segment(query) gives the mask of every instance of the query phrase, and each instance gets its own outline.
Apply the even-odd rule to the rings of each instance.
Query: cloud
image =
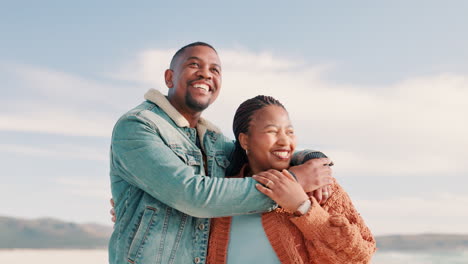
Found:
[[[60,187],[63,192],[74,196],[92,198],[97,198],[101,200],[108,200],[112,197],[110,191],[109,183],[107,177],[100,177],[96,179],[91,179],[88,177],[61,177],[54,180]]]
[[[427,233],[468,233],[468,227],[465,222],[468,217],[468,196],[464,195],[456,195],[448,193],[442,193],[432,197],[423,198],[421,197],[403,197],[388,199],[356,200],[354,202],[357,208],[374,234],[378,235],[406,233],[406,234]]]
[[[0,73],[0,77],[4,75],[9,77],[9,90],[6,96],[0,98],[0,131],[23,131],[78,136],[87,136],[110,137],[113,125],[118,117],[139,101],[143,100],[142,94],[145,89],[131,95],[135,90],[123,85],[113,84],[108,81],[98,81],[76,75],[45,68],[26,65],[19,65],[13,64],[9,65],[1,64],[2,73]]]
[[[31,145],[9,144],[0,144],[0,152],[12,153],[30,156],[41,157],[46,157],[58,159],[69,159],[73,160],[77,159],[81,160],[104,161],[108,162],[109,158],[107,154],[108,149],[101,149],[93,147],[87,147],[79,145],[73,144],[54,144],[45,146]]]
[[[328,80],[325,75],[336,68],[331,64],[314,65],[302,60],[284,58],[268,52],[255,53],[238,49],[219,51],[223,66],[223,87],[219,99],[204,114],[221,128],[228,135],[233,135],[230,131],[233,114],[238,105],[246,99],[259,94],[272,95],[284,103],[289,111],[297,131],[299,147],[318,148],[329,154],[344,171],[366,175],[394,174],[403,175],[423,175],[427,173],[459,174],[468,172],[468,152],[468,123],[463,121],[468,110],[468,105],[464,101],[468,96],[468,76],[446,73],[430,76],[417,76],[388,85],[374,86],[363,86],[356,84],[342,84]],[[132,60],[107,71],[103,80],[98,81],[57,71],[26,66],[14,67],[16,74],[22,81],[18,84],[28,93],[37,94],[38,98],[27,96],[2,101],[9,108],[0,115],[0,130],[19,131],[33,131],[62,134],[109,137],[113,124],[121,114],[141,101],[142,95],[147,88],[154,87],[166,92],[163,75],[175,50],[147,50],[141,52]],[[126,85],[115,85],[120,81],[134,82],[141,88],[133,89]]]

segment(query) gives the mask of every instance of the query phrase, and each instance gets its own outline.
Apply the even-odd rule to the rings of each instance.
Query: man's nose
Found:
[[[197,72],[197,73],[199,76],[204,78],[205,79],[210,79],[212,78],[212,74],[208,67],[201,67]]]

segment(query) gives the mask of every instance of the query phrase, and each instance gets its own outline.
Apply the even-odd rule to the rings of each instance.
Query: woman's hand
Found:
[[[301,186],[287,170],[280,172],[276,170],[268,170],[270,171],[262,172],[252,177],[260,183],[256,185],[257,189],[261,192],[269,197],[281,206],[281,207],[290,212],[295,212],[301,204],[309,198],[308,196]]]
[[[321,205],[325,204],[328,199],[329,199],[333,192],[332,186],[330,185],[325,185],[325,186],[315,190],[315,191],[307,193],[310,196],[312,196],[316,198],[317,202]]]

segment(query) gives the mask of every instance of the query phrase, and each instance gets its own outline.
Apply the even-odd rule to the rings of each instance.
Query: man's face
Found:
[[[195,46],[188,48],[181,54],[177,57],[172,70],[167,70],[165,76],[167,85],[169,89],[168,98],[172,105],[181,113],[188,113],[201,112],[214,102],[218,95],[221,87],[221,69],[219,57],[215,51],[209,47],[205,46]]]

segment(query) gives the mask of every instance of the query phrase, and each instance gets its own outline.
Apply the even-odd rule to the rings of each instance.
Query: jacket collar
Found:
[[[145,99],[157,105],[175,122],[177,126],[182,127],[190,127],[188,122],[183,115],[180,114],[170,103],[166,97],[159,91],[155,89],[149,89],[144,96]],[[213,131],[217,133],[221,133],[219,128],[218,128],[213,124],[207,120],[200,116],[197,126],[197,130],[200,136],[204,135],[207,130]]]

